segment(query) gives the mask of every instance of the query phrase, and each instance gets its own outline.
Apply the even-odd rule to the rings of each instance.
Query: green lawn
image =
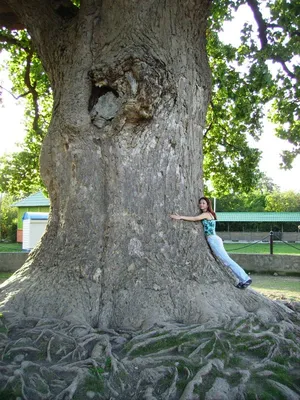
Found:
[[[12,273],[8,272],[0,272],[0,284],[2,283],[12,275]]]
[[[269,243],[254,243],[256,244],[248,243],[224,243],[225,249],[230,253],[258,254],[270,254],[270,247]],[[273,254],[281,254],[300,255],[300,243],[273,243]]]
[[[1,244],[0,242],[0,252],[18,252],[22,251],[22,244],[20,243],[6,243],[2,242]]]
[[[284,276],[274,276],[266,275],[250,274],[253,281],[251,287],[261,293],[270,298],[278,300],[292,301],[296,301],[300,302],[300,277]]]

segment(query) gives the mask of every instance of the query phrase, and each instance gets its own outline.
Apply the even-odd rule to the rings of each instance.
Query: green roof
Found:
[[[300,212],[217,212],[217,217],[219,222],[295,222],[300,223]]]
[[[50,206],[50,200],[43,195],[42,191],[40,191],[36,193],[29,196],[22,200],[16,202],[12,204],[12,206],[17,207],[25,207],[44,206]]]

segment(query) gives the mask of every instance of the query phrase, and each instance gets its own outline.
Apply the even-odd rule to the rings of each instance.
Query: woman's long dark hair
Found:
[[[207,201],[206,202],[208,206],[207,211],[212,214],[215,220],[217,220],[217,218],[216,214],[213,209],[212,206],[210,199],[206,197],[201,197],[199,200],[199,205],[201,200]],[[202,214],[202,211],[201,212]]]

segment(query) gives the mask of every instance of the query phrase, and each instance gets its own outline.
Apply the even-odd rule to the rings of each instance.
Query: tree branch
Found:
[[[39,98],[38,92],[36,90],[36,84],[32,85],[30,77],[31,62],[34,53],[32,49],[27,55],[26,63],[26,67],[24,81],[26,85],[29,90],[29,92],[32,96],[33,103],[34,109],[34,113],[33,128],[36,133],[40,134],[39,124],[38,123],[40,115],[39,114],[38,98]]]
[[[300,36],[300,31],[297,31],[293,32],[289,35],[291,35],[291,37],[296,36]]]
[[[6,43],[10,45],[14,45],[26,51],[28,51],[29,48],[26,46],[23,45],[25,44],[21,42],[21,41],[14,37],[8,34],[9,35],[6,35],[2,33],[1,35],[0,33],[0,42],[2,43]],[[1,15],[0,17],[1,19]]]
[[[41,31],[45,32],[49,31],[50,32],[54,29],[59,28],[64,21],[73,17],[77,14],[78,10],[70,0],[0,0],[0,20],[8,14],[13,22],[17,23],[21,23],[23,30],[25,26],[30,32],[34,26],[38,26]]]
[[[267,29],[269,27],[274,27],[274,25],[268,25],[265,21],[259,8],[259,4],[257,0],[247,0],[247,4],[251,9],[258,27],[259,37],[261,45],[261,50],[263,50],[268,46]],[[280,63],[283,69],[288,76],[293,79],[296,79],[296,75],[291,71],[288,68],[283,58],[277,55],[273,56],[272,57],[272,53],[268,58],[272,60]]]
[[[0,25],[7,28],[8,29],[13,30],[17,30],[24,29],[24,25],[21,22],[19,18],[13,11],[9,5],[7,4],[5,0],[0,0]]]
[[[280,57],[278,56],[274,56],[276,57],[271,58],[275,61],[279,62],[281,65],[283,69],[290,78],[295,79],[297,78],[295,74],[289,70],[287,66],[286,65],[285,61]]]
[[[16,96],[10,91],[1,85],[0,84],[0,89],[4,90],[5,91],[11,95],[15,100],[17,100],[21,98],[25,97],[30,93],[29,91],[22,94],[18,96]]]
[[[247,3],[251,9],[258,27],[260,43],[261,43],[261,48],[263,49],[268,45],[267,34],[267,25],[260,11],[259,6],[257,0],[247,0]]]
[[[4,90],[11,95],[14,99],[19,100],[17,99],[25,97],[30,94],[32,95],[32,99],[34,111],[34,117],[32,126],[34,131],[38,134],[42,134],[38,124],[40,116],[39,111],[39,107],[38,103],[39,95],[36,89],[36,82],[32,84],[30,76],[31,64],[32,58],[35,52],[31,49],[27,49],[26,66],[25,72],[24,81],[25,84],[28,89],[28,91],[18,96],[16,96],[11,92],[2,86],[0,84],[0,88]]]
[[[34,53],[33,49],[28,46],[24,46],[21,41],[9,35],[1,34],[0,37],[0,42],[4,42],[10,45],[18,47],[19,49],[23,49],[26,53],[26,65],[24,79],[25,86],[28,88],[28,91],[18,96],[16,96],[1,85],[0,88],[4,90],[14,97],[16,100],[20,98],[25,97],[30,94],[32,95],[32,100],[33,104],[34,112],[33,128],[36,133],[40,134],[39,124],[38,123],[40,115],[39,114],[39,108],[38,103],[39,95],[36,89],[36,82],[32,84],[30,75],[31,67],[32,60]]]
[[[21,21],[30,34],[32,41],[48,75],[50,80],[54,79],[53,74],[56,65],[61,61],[62,53],[67,47],[64,43],[75,35],[76,24],[69,22],[77,17],[79,9],[69,0],[0,0],[0,11],[3,4],[7,4]]]
[[[221,124],[219,124],[220,129],[224,132],[225,132],[225,135],[222,136],[222,139],[220,143],[219,144],[224,146],[227,150],[227,148],[231,148],[241,153],[244,148],[245,147],[237,146],[227,140],[227,138],[229,135],[229,133],[227,129]]]

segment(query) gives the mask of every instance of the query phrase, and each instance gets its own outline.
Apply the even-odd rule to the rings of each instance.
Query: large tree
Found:
[[[206,50],[206,34],[209,0],[82,1],[79,8],[66,0],[6,0],[7,19],[15,27],[22,25],[27,28],[50,80],[54,101],[51,123],[41,152],[41,173],[51,199],[50,222],[40,244],[30,255],[25,265],[1,287],[2,308],[11,339],[6,343],[1,335],[0,341],[8,366],[1,364],[6,388],[14,384],[14,397],[71,399],[75,392],[78,398],[87,398],[87,392],[76,392],[87,366],[92,365],[101,385],[101,372],[112,369],[113,373],[101,393],[89,392],[91,398],[154,399],[196,398],[197,388],[209,372],[228,377],[237,361],[232,351],[237,335],[251,345],[252,358],[260,340],[259,350],[270,346],[263,362],[253,365],[257,377],[268,359],[274,362],[283,350],[289,355],[289,378],[299,350],[294,342],[294,328],[290,319],[293,312],[251,290],[240,291],[234,287],[234,279],[211,255],[200,225],[171,221],[167,214],[177,211],[193,214],[197,213],[197,199],[202,193],[203,128],[211,90],[211,79]],[[122,350],[130,355],[120,363],[120,345],[127,340],[126,331],[150,328],[155,325],[178,328],[168,338],[164,329],[137,336]],[[228,383],[221,381],[229,399],[244,391],[248,375],[238,372],[239,388],[230,392]],[[160,351],[166,343],[170,352],[163,368]],[[298,389],[284,386],[282,382],[275,389],[288,395]],[[257,331],[262,323],[276,323],[264,333]],[[220,381],[218,377],[211,398],[218,398]],[[141,354],[158,351],[157,358],[137,356]],[[182,393],[179,383],[191,379]],[[177,365],[174,360],[174,345],[178,346]],[[190,329],[181,324],[201,324]],[[39,357],[44,357],[47,364],[38,364]],[[246,329],[251,329],[251,335],[244,337]],[[27,356],[35,362],[22,362]],[[111,345],[119,355],[115,358]],[[71,383],[63,385],[63,379]]]
[[[49,225],[40,245],[31,255],[27,263],[4,287],[1,295],[6,308],[41,317],[47,315],[87,322],[93,326],[125,327],[138,328],[160,321],[203,322],[213,318],[217,320],[245,313],[250,309],[271,316],[277,308],[265,303],[252,292],[231,291],[233,282],[211,256],[199,225],[172,222],[167,215],[174,210],[181,210],[194,215],[197,211],[197,199],[202,193],[202,139],[207,107],[210,98],[211,78],[206,54],[205,41],[209,1],[163,3],[159,1],[141,2],[82,2],[80,9],[66,1],[6,1],[28,30],[50,79],[54,100],[51,124],[43,145],[41,157],[41,173],[51,198],[51,213]]]

